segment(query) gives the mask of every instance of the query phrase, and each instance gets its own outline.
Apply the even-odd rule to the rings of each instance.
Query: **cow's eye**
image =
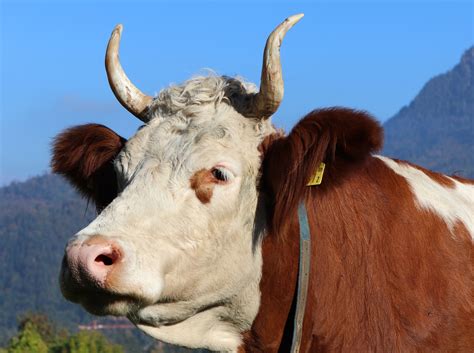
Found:
[[[216,179],[219,181],[226,182],[230,180],[231,179],[231,175],[230,172],[225,169],[221,167],[214,167],[211,172],[215,179]]]

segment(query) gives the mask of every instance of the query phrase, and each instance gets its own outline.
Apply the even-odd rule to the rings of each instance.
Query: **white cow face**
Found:
[[[119,195],[90,225],[78,233],[68,245],[66,263],[62,276],[64,294],[70,299],[81,302],[86,308],[96,313],[125,315],[136,312],[137,308],[161,302],[188,301],[210,297],[208,305],[216,298],[222,299],[234,295],[260,278],[260,252],[253,241],[255,216],[257,204],[257,184],[261,158],[258,147],[264,137],[274,131],[269,122],[249,119],[237,113],[227,100],[205,103],[190,116],[185,109],[164,117],[158,110],[156,116],[130,139],[115,160],[114,165],[118,177]],[[201,78],[201,87],[212,81],[224,79],[218,77]],[[84,294],[90,291],[92,285],[97,293],[90,297]]]

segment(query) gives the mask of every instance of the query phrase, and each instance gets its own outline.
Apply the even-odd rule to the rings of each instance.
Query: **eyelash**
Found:
[[[222,182],[228,182],[231,178],[230,173],[226,170],[222,168],[218,168],[216,167],[212,169],[211,172],[215,179]]]

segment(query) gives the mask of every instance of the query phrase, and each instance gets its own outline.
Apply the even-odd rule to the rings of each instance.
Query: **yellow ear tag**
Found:
[[[315,173],[311,178],[308,183],[307,186],[313,186],[320,185],[322,182],[324,172],[325,168],[325,163],[321,162],[321,163]]]

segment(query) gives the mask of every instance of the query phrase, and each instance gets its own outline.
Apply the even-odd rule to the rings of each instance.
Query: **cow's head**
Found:
[[[92,313],[101,314],[126,315],[143,329],[156,337],[173,342],[173,335],[162,331],[191,320],[189,325],[202,326],[201,344],[188,343],[216,349],[227,349],[238,341],[232,334],[249,328],[259,307],[259,282],[261,274],[261,254],[259,240],[262,230],[256,220],[259,207],[258,183],[260,174],[262,141],[276,132],[268,119],[277,109],[284,95],[279,50],[284,35],[303,15],[289,17],[269,35],[265,49],[260,90],[239,79],[222,76],[198,77],[163,90],[154,98],[145,95],[130,82],[119,63],[118,50],[122,27],[118,26],[113,32],[107,49],[106,66],[109,82],[115,95],[121,104],[144,123],[128,142],[104,126],[92,124],[71,128],[56,138],[53,150],[53,170],[63,175],[84,194],[93,200],[101,212],[95,220],[72,238],[67,246],[60,277],[62,291],[66,298],[79,303]],[[216,343],[207,336],[210,330],[224,342]],[[192,317],[200,318],[194,324]]]
[[[261,240],[267,222],[272,233],[283,234],[291,219],[295,219],[298,202],[312,192],[306,182],[322,161],[326,162],[325,182],[317,191],[323,193],[338,185],[345,175],[353,175],[354,167],[363,165],[368,156],[382,145],[381,127],[366,113],[339,108],[314,111],[299,122],[287,137],[274,130],[269,118],[278,108],[283,96],[283,86],[279,50],[284,35],[303,15],[296,15],[287,19],[270,34],[265,47],[260,89],[239,79],[222,76],[198,77],[163,90],[154,98],[144,95],[127,78],[118,60],[121,25],[113,31],[106,53],[107,75],[114,94],[123,106],[144,123],[128,141],[103,125],[91,124],[71,128],[56,137],[53,148],[52,170],[63,175],[84,195],[95,203],[99,214],[95,220],[72,238],[67,246],[60,277],[61,289],[66,298],[79,303],[92,313],[103,315],[109,314],[126,316],[140,328],[158,339],[187,346],[232,351],[241,343],[241,332],[249,329],[259,309],[260,297],[259,285],[262,272]]]

